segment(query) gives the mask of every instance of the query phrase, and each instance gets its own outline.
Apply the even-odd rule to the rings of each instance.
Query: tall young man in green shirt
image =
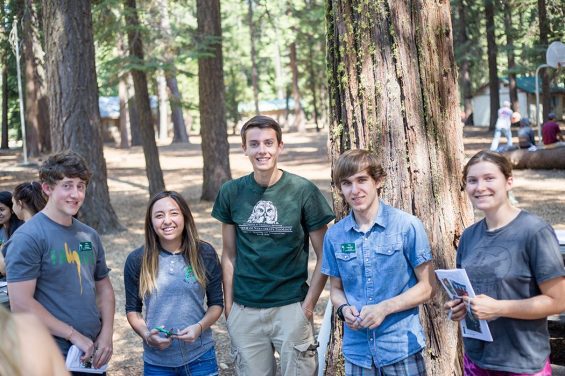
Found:
[[[334,216],[327,202],[317,187],[306,179],[279,169],[277,165],[278,158],[283,149],[281,128],[275,120],[264,116],[255,116],[246,123],[241,130],[243,150],[253,166],[253,173],[223,184],[215,203],[212,216],[222,222],[223,250],[222,261],[225,301],[225,312],[238,374],[248,376],[276,375],[276,365],[273,348],[279,353],[283,375],[298,374],[313,375],[317,372],[316,342],[313,335],[312,319],[313,310],[327,279],[320,273],[323,238],[327,229],[327,224],[333,220]],[[309,244],[310,239],[317,259],[310,286],[307,284]]]

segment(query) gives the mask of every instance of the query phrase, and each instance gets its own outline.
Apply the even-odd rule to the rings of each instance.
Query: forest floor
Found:
[[[108,265],[112,269],[111,278],[116,294],[116,309],[114,339],[114,355],[110,364],[108,375],[140,375],[142,371],[142,351],[141,340],[131,329],[125,317],[124,304],[123,266],[128,253],[143,244],[143,226],[145,207],[148,200],[148,192],[142,147],[120,149],[106,144],[104,151],[107,166],[111,203],[126,231],[102,237],[106,249]],[[200,201],[202,178],[202,161],[199,136],[192,135],[190,145],[159,145],[160,160],[167,189],[181,192],[188,201],[196,221],[200,237],[209,242],[221,253],[221,228],[219,223],[210,216],[213,203]],[[557,228],[565,230],[565,170],[516,170],[514,194],[520,207],[540,216]],[[305,177],[314,182],[331,203],[330,184],[330,166],[327,154],[327,134],[323,131],[319,133],[309,132],[302,134],[284,134],[285,150],[281,156],[279,164],[281,168]],[[0,190],[12,190],[16,184],[23,181],[37,179],[37,165],[42,161],[36,160],[29,166],[21,166],[21,150],[0,151]],[[217,343],[216,348],[222,375],[234,375],[233,366],[230,360],[229,341],[223,316],[213,328]],[[474,127],[464,127],[466,157],[489,147],[492,135],[488,130]],[[249,160],[241,152],[239,136],[230,136],[230,163],[233,177],[237,178],[250,172]],[[321,323],[329,294],[327,286],[316,307],[314,320],[317,331]],[[554,349],[554,354],[565,354],[565,333],[560,333],[562,347]],[[565,359],[560,359],[559,364],[565,365]],[[310,269],[315,265],[311,260]]]

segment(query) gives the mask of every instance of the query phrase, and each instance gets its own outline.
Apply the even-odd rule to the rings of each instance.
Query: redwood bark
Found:
[[[221,38],[221,16],[219,0],[197,0],[197,10],[198,34],[200,38],[214,40],[208,47],[209,51],[213,53],[213,57],[201,57],[198,61],[200,124],[200,129],[202,140],[201,145],[204,165],[203,172],[202,200],[213,201],[223,183],[231,178],[229,159],[229,144],[227,138],[227,127],[225,109],[222,45]]]
[[[457,82],[451,27],[449,2],[388,0],[358,4],[350,0],[330,0],[327,8],[328,30],[328,60],[331,116],[330,121],[330,156],[333,164],[343,151],[354,148],[363,148],[375,152],[388,175],[381,196],[384,201],[420,218],[428,233],[436,268],[454,267],[456,246],[464,229],[472,220],[472,212],[460,183],[463,159],[462,127],[459,116]],[[461,375],[461,345],[456,325],[447,320],[442,309],[445,295],[438,293],[433,300],[423,305],[420,311],[428,345],[424,353],[429,375]],[[346,206],[333,186],[333,196],[336,215],[341,219],[346,213]]]
[[[148,180],[150,197],[165,189],[165,185],[159,159],[159,153],[156,145],[155,136],[146,75],[144,71],[137,68],[132,68],[131,73],[133,80],[135,95],[135,105],[140,123],[140,133],[146,166],[146,173]],[[138,66],[142,65],[144,61],[143,43],[139,31],[140,24],[137,12],[136,0],[124,0],[126,24],[129,25],[128,32],[128,43],[130,55],[136,62]]]
[[[92,178],[89,184],[85,201],[79,213],[79,218],[102,233],[107,233],[123,230],[111,205],[107,182],[107,173],[103,150],[100,118],[98,104],[98,89],[97,85],[90,1],[60,0],[43,0],[45,45],[46,49],[46,72],[49,102],[52,146],[55,152],[70,149],[82,155],[87,161],[92,172]]]

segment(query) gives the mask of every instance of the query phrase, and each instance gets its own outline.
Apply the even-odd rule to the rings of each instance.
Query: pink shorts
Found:
[[[552,374],[551,365],[548,358],[546,361],[544,367],[540,371],[533,373],[517,373],[502,371],[489,370],[483,369],[478,366],[472,362],[465,353],[464,358],[464,375],[467,376],[551,376]]]

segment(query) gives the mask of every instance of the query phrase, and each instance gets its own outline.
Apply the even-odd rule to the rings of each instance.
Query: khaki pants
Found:
[[[312,376],[317,374],[318,366],[316,344],[313,334],[313,325],[304,315],[301,304],[297,302],[286,306],[262,309],[246,307],[234,303],[227,321],[228,331],[231,339],[232,351],[236,366],[237,374],[241,376],[274,376],[276,372],[275,350],[279,353],[282,373],[283,376]]]

